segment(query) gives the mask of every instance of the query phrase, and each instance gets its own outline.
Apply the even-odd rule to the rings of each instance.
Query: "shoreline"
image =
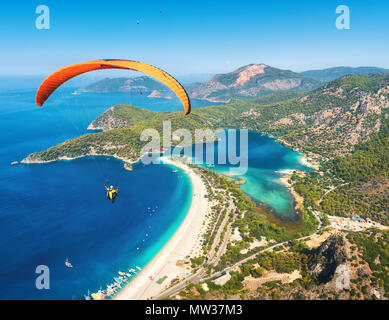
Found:
[[[303,204],[304,198],[298,194],[296,192],[293,187],[288,181],[293,171],[297,171],[295,170],[284,170],[279,172],[282,176],[278,179],[281,183],[282,184],[287,187],[287,188],[291,194],[295,202],[295,206],[294,209],[296,212],[296,214],[298,210],[302,208]]]
[[[201,178],[195,173],[193,169],[182,163],[165,157],[160,157],[161,162],[174,166],[182,170],[189,176],[192,186],[192,199],[190,207],[184,220],[174,234],[159,252],[118,294],[114,298],[114,300],[142,300],[151,299],[159,294],[164,289],[170,286],[171,281],[177,278],[182,279],[186,277],[189,271],[187,265],[177,265],[178,260],[185,260],[187,256],[191,256],[191,251],[196,244],[199,237],[203,231],[205,218],[208,210],[208,201],[206,188]],[[157,284],[155,280],[166,277],[162,284]]]
[[[118,160],[120,160],[124,163],[123,166],[125,170],[132,171],[132,165],[136,164],[140,159],[141,157],[140,158],[136,160],[132,160],[125,158],[117,156],[118,155],[104,154],[90,153],[88,154],[82,155],[74,157],[71,157],[63,156],[56,159],[43,161],[45,160],[30,160],[29,161],[28,156],[19,162],[19,164],[44,164],[51,163],[59,161],[70,161],[87,157],[112,157]]]
[[[311,158],[310,158],[305,154],[300,152],[300,151],[296,151],[300,153],[300,157],[299,160],[302,165],[312,168],[317,171],[318,169],[319,171],[319,166],[318,164],[313,162]]]

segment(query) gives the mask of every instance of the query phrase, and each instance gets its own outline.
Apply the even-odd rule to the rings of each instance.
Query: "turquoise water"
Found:
[[[219,145],[223,145],[223,143],[214,143],[214,152],[215,160],[213,165],[206,165],[206,151],[211,145],[204,146],[203,151],[203,157],[199,157],[195,155],[195,147],[192,147],[192,153],[198,164],[203,165],[219,173],[237,180],[246,180],[245,184],[240,185],[241,189],[254,200],[265,204],[271,209],[278,218],[285,220],[290,220],[294,221],[299,218],[294,209],[294,200],[287,187],[280,182],[281,173],[279,171],[287,169],[297,169],[303,171],[311,169],[301,164],[301,154],[285,147],[267,136],[257,132],[248,131],[248,158],[246,161],[248,164],[246,172],[240,175],[233,175],[239,165],[232,165],[228,160],[226,164],[218,164],[218,153]],[[239,131],[237,131],[237,141],[236,148],[240,151],[240,146]],[[228,146],[228,135],[226,135],[226,143]]]
[[[137,95],[121,94],[96,94],[70,95],[75,89],[65,88],[55,93],[43,108],[35,107],[35,90],[18,88],[11,90],[7,86],[7,90],[0,90],[0,214],[0,299],[64,299],[81,298],[89,290],[93,292],[113,281],[119,270],[125,271],[136,266],[143,267],[156,255],[182,222],[190,205],[192,190],[189,178],[180,170],[174,173],[170,166],[136,164],[132,172],[124,170],[122,161],[105,157],[88,157],[71,161],[60,161],[47,164],[9,166],[12,161],[23,159],[29,153],[39,151],[68,139],[85,133],[89,123],[106,109],[117,103],[130,103],[158,111],[176,110],[181,108],[179,100],[146,99]],[[275,171],[286,168],[304,168],[298,163],[299,155],[268,138],[255,133],[249,133],[249,169],[243,177],[248,182],[241,188],[250,196],[269,205],[282,217],[294,219],[292,199],[285,188],[276,181],[280,177]],[[50,290],[37,290],[35,286],[35,267],[42,264],[50,268]],[[120,193],[114,205],[105,198],[104,182],[107,178],[113,184],[119,183]],[[226,174],[231,165],[216,165],[213,170]],[[75,267],[71,269],[66,268],[64,262],[67,257]],[[191,101],[194,107],[207,104],[199,101]]]

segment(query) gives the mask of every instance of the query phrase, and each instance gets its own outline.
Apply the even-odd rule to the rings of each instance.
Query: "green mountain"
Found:
[[[316,80],[308,78],[300,74],[287,70],[278,69],[262,64],[250,64],[229,73],[216,75],[208,81],[188,88],[189,94],[191,98],[207,100],[213,102],[227,102],[234,98],[241,99],[246,99],[258,97],[280,91],[290,90],[297,91],[309,91],[319,86],[320,82]]]
[[[121,77],[119,78],[106,78],[86,86],[77,90],[76,89],[76,93],[91,92],[99,93],[122,92],[144,93],[152,97],[157,97],[172,98],[171,91],[170,89],[160,82],[146,76],[140,76],[142,77],[130,78]]]
[[[118,105],[109,109],[100,116],[91,124],[91,128],[102,128],[104,132],[87,134],[79,138],[77,144],[72,140],[43,152],[34,154],[30,158],[45,160],[52,160],[61,156],[79,156],[96,150],[97,144],[106,143],[106,149],[109,154],[114,154],[118,152],[123,155],[127,151],[136,145],[140,147],[139,135],[142,130],[150,127],[162,131],[162,121],[168,120],[172,121],[172,129],[185,128],[193,131],[198,128],[245,128],[270,134],[283,143],[304,151],[316,153],[328,158],[348,154],[353,151],[356,145],[369,139],[371,135],[379,131],[388,120],[389,102],[389,74],[379,74],[362,76],[358,75],[348,76],[335,80],[305,95],[301,93],[286,91],[249,100],[233,100],[228,104],[193,109],[189,116],[184,116],[183,111],[165,112],[155,112],[127,105]],[[128,143],[115,141],[115,136],[119,137],[127,135],[135,137],[137,141],[130,139]],[[136,150],[132,149],[131,155],[137,158]],[[101,151],[104,145],[98,145]],[[118,148],[110,148],[115,144]],[[74,143],[74,149],[69,145]]]
[[[389,74],[363,75],[346,76],[333,81],[301,97],[288,100],[266,106],[252,107],[253,111],[260,114],[260,116],[247,118],[242,125],[251,129],[269,133],[273,135],[288,145],[301,150],[316,153],[329,158],[350,153],[358,143],[368,140],[373,133],[378,132],[383,125],[388,120],[389,102]]]
[[[348,67],[343,66],[339,67],[336,67],[319,70],[310,70],[299,73],[302,75],[319,81],[326,82],[334,80],[337,78],[347,75],[358,74],[363,75],[367,74],[384,73],[389,73],[389,69],[380,68],[374,67]]]

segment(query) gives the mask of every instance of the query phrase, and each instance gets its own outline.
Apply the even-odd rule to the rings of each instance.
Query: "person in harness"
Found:
[[[112,202],[113,204],[118,194],[118,185],[115,189],[112,185],[108,187],[108,186],[104,184],[105,188],[107,192],[107,199],[111,200]]]

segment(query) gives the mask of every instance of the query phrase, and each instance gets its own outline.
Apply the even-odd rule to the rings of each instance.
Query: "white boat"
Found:
[[[136,267],[139,271],[142,270],[140,267],[136,266]]]
[[[69,268],[73,268],[72,264],[67,260],[69,259],[66,259],[65,264],[65,266]]]

